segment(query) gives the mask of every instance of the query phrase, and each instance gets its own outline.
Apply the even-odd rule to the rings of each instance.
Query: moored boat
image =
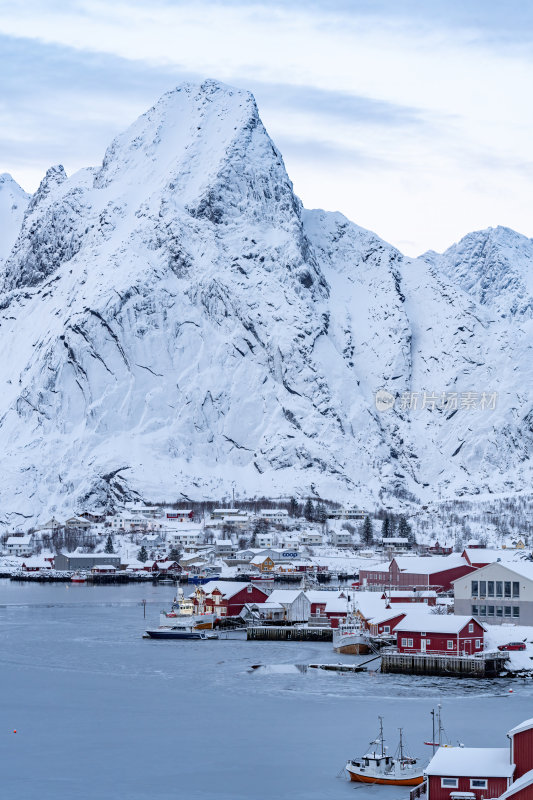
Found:
[[[395,756],[388,755],[383,732],[383,724],[382,717],[379,717],[380,723],[380,731],[378,737],[370,743],[369,751],[362,757],[349,760],[345,767],[351,781],[373,784],[388,785],[415,786],[420,784],[424,781],[423,768],[417,764],[417,759],[409,756],[406,752],[403,741],[402,729],[400,727],[400,742]]]
[[[216,634],[209,634],[204,631],[195,629],[189,626],[177,626],[173,628],[162,628],[146,630],[146,634],[153,639],[191,640],[204,640],[218,638]]]
[[[368,654],[370,651],[370,641],[361,621],[356,615],[354,610],[347,615],[343,622],[339,623],[338,627],[333,629],[333,647],[336,652],[346,654]]]
[[[74,573],[71,578],[71,583],[79,584],[86,583],[86,579],[87,580],[85,575],[80,573]]]

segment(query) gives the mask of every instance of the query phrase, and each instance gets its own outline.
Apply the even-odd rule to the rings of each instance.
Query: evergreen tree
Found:
[[[111,536],[112,535],[108,535],[104,551],[107,554],[114,554],[113,544]]]
[[[416,537],[413,531],[406,518],[402,514],[398,521],[398,536],[402,538],[406,538],[412,546],[416,544]]]
[[[137,557],[140,562],[144,563],[146,562],[148,558],[148,554],[145,546],[143,545],[140,549]]]
[[[304,506],[304,516],[307,521],[310,522],[314,520],[314,509],[313,504],[310,498],[308,498]]]
[[[387,516],[383,519],[382,524],[382,528],[381,533],[382,539],[389,538],[390,536],[390,520],[388,516]]]
[[[174,561],[179,562],[179,561],[181,557],[181,551],[175,546],[171,548],[171,549],[168,557],[170,561]]]
[[[298,517],[300,511],[299,506],[295,498],[291,496],[289,503],[289,516],[293,517]]]
[[[371,519],[367,516],[364,521],[362,526],[361,535],[361,542],[365,545],[373,545],[373,528]]]
[[[324,524],[327,519],[327,513],[324,503],[319,503],[316,508],[315,514],[315,518],[317,522]]]

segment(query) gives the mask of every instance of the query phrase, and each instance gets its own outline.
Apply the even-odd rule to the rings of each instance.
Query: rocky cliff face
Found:
[[[169,93],[108,147],[102,166],[67,177],[61,166],[51,168],[31,200],[11,181],[19,212],[7,214],[0,185],[0,248],[5,241],[0,319],[0,440],[4,456],[3,507],[5,521],[105,505],[139,496],[152,500],[221,495],[235,486],[239,493],[277,495],[316,493],[366,503],[401,497],[428,498],[457,492],[510,491],[528,483],[531,428],[528,400],[528,272],[533,256],[533,244],[510,231],[472,234],[441,257],[431,253],[414,261],[338,214],[303,210],[284,168],[282,158],[265,131],[252,96],[209,80],[201,85],[185,85]],[[472,410],[427,403],[428,393],[467,393],[500,392],[495,408]],[[376,409],[375,392],[386,389],[392,408]],[[427,391],[424,408],[409,408],[411,394]]]

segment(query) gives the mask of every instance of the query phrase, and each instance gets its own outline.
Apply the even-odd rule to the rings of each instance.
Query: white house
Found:
[[[259,511],[257,515],[260,519],[276,524],[282,524],[288,521],[288,511],[284,509],[264,509]]]
[[[29,556],[32,552],[32,534],[22,536],[12,536],[7,539],[6,548],[9,554],[15,556]]]
[[[167,541],[170,547],[183,548],[189,547],[201,544],[203,536],[198,529],[184,529],[186,530],[171,531],[167,532]]]
[[[299,541],[302,546],[317,546],[322,545],[323,541],[323,536],[319,532],[310,530],[312,531],[307,531],[300,534]]]
[[[533,562],[523,561],[490,563],[463,577],[453,581],[454,595],[454,613],[459,614],[471,614],[486,622],[494,624],[511,623],[522,625],[533,625]]]
[[[269,606],[273,611],[281,607],[283,611],[282,619],[291,622],[308,622],[311,611],[311,604],[309,599],[302,590],[283,590],[275,589],[264,603],[259,604],[259,613],[268,617]],[[272,618],[280,618],[276,615]]]
[[[333,544],[338,547],[344,547],[353,546],[353,537],[349,532],[344,530],[338,531],[333,531],[331,536]]]
[[[355,507],[347,507],[343,508],[328,511],[327,515],[329,519],[361,520],[364,520],[368,515],[368,513]]]
[[[214,543],[215,545],[215,553],[219,556],[226,557],[230,557],[234,556],[236,551],[236,547],[230,539],[215,539]]]
[[[269,533],[261,533],[263,534],[258,533],[256,536],[256,541],[258,548],[271,548],[273,545],[273,534]]]

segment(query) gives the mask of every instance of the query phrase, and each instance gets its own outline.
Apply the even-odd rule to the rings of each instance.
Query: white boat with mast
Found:
[[[160,628],[175,628],[179,626],[191,627],[196,630],[201,630],[212,629],[217,618],[216,613],[196,613],[194,602],[191,597],[185,597],[183,589],[179,588],[177,594],[172,603],[170,612],[162,611],[160,614]]]
[[[424,781],[423,768],[418,763],[417,759],[412,757],[407,753],[403,739],[403,728],[399,729],[400,736],[399,744],[394,757],[388,754],[383,731],[383,717],[379,717],[380,728],[378,737],[370,743],[368,752],[360,758],[349,760],[345,767],[351,781],[373,784],[415,786],[420,784]]]
[[[370,651],[370,639],[361,619],[358,615],[355,604],[352,604],[345,619],[339,623],[338,627],[333,629],[333,647],[336,652],[346,654],[368,654]]]

